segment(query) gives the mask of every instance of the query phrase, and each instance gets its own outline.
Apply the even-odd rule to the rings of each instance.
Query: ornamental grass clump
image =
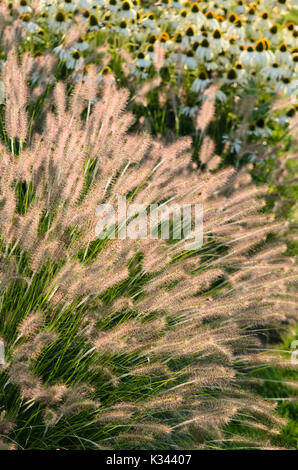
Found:
[[[0,165],[0,286],[1,290],[0,337],[5,347],[5,363],[0,366],[0,448],[33,449],[131,449],[146,448],[157,449],[225,446],[225,425],[236,420],[254,432],[254,441],[249,433],[237,438],[241,446],[268,448],[283,422],[274,412],[274,404],[254,394],[245,373],[258,359],[257,354],[261,346],[259,333],[292,320],[295,302],[286,290],[296,277],[291,259],[284,258],[285,246],[277,241],[285,225],[261,212],[263,188],[253,186],[249,175],[229,168],[214,171],[216,156],[209,150],[200,173],[191,171],[190,138],[182,139],[166,147],[144,134],[138,135],[128,132],[134,118],[125,111],[128,93],[108,81],[98,89],[91,69],[86,81],[78,83],[68,95],[62,82],[57,83],[53,92],[44,100],[42,112],[35,118],[25,103],[31,98],[27,88],[25,64],[20,62],[13,51],[1,70],[5,94]],[[119,196],[126,197],[127,204],[202,204],[204,212],[203,245],[199,248],[186,250],[184,240],[153,238],[114,238],[97,236],[99,203],[116,205]]]

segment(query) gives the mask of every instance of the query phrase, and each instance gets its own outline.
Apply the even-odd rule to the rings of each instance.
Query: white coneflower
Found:
[[[189,25],[185,30],[183,34],[182,35],[182,45],[187,48],[188,47],[190,47],[196,35],[196,31],[193,25]]]
[[[274,56],[272,52],[269,50],[270,44],[269,46],[269,41],[266,39],[262,39],[256,42],[255,48],[254,63],[258,66],[262,68],[267,66],[271,64],[274,60]]]
[[[275,8],[273,8],[277,11],[279,15],[283,15],[288,13],[288,8],[292,8],[291,7],[295,8],[296,7],[297,9],[297,5],[296,0],[292,1],[293,0],[277,0],[277,4]]]
[[[282,68],[277,62],[273,62],[272,64],[262,69],[260,73],[264,76],[264,78],[268,80],[269,79],[272,81],[280,80],[283,76],[285,76],[287,72],[286,69]]]
[[[217,20],[222,30],[223,32],[224,30],[223,26],[225,19],[225,12],[224,10],[217,16]]]
[[[284,26],[282,30],[283,35],[283,39],[287,44],[291,45],[294,38],[293,37],[293,32],[297,31],[297,27],[294,22],[290,22],[285,25]]]
[[[201,11],[198,2],[192,3],[188,17],[188,21],[189,20],[195,24],[199,24],[204,22],[205,21],[205,17],[203,13]]]
[[[293,38],[293,42],[291,42],[291,45],[295,47],[297,43],[298,37],[298,29],[296,28],[292,33]]]
[[[87,9],[83,11],[81,15],[80,20],[83,24],[88,24],[91,13],[89,13],[91,12]]]
[[[210,61],[206,61],[204,64],[207,71],[213,71],[218,70],[219,66],[217,61],[212,61],[212,60]]]
[[[74,44],[74,48],[82,52],[88,49],[89,45],[87,36],[80,36],[78,41]]]
[[[136,56],[136,60],[135,61],[138,66],[138,67],[143,68],[149,68],[152,63],[150,59],[150,57],[148,53],[145,57],[145,54],[141,51],[139,52],[138,52]]]
[[[227,70],[231,65],[231,58],[229,53],[227,52],[229,51],[223,51],[217,55],[216,61],[218,64],[218,68],[223,71],[223,70]]]
[[[252,23],[256,20],[257,16],[256,8],[255,5],[251,5],[248,10],[247,13],[247,17],[249,22]]]
[[[172,52],[170,53],[168,58],[166,59],[165,60],[165,65],[167,64],[171,64],[178,68],[180,70],[182,69],[183,63],[183,55],[181,51],[177,52]]]
[[[237,3],[237,5],[235,7],[235,12],[238,14],[242,14],[246,13],[246,9],[244,3],[246,3],[242,0],[238,0]]]
[[[240,139],[230,140],[229,136],[223,134],[222,141],[225,145],[227,143],[229,144],[229,148],[232,153],[238,153],[240,150],[242,145],[242,141]]]
[[[200,72],[197,78],[193,81],[191,89],[196,93],[198,93],[210,85],[211,81],[208,77],[208,75],[205,71],[201,71],[203,72]]]
[[[198,106],[181,106],[180,110],[182,115],[186,116],[187,117],[193,117],[197,114],[198,110]]]
[[[264,11],[259,16],[259,17],[255,23],[255,27],[262,32],[267,30],[267,31],[272,27],[272,23],[268,12]]]
[[[264,35],[269,39],[270,43],[276,46],[280,43],[280,31],[278,25],[274,24],[269,30],[265,31]]]
[[[128,19],[132,19],[136,18],[136,12],[132,7],[131,3],[127,0],[123,2],[120,9],[120,16],[123,18]]]
[[[73,12],[77,7],[77,5],[75,1],[73,0],[64,0],[64,9],[69,12]]]
[[[182,63],[186,65],[188,69],[196,69],[197,63],[194,57],[194,53],[192,49],[189,50],[182,54]]]
[[[290,96],[297,93],[298,85],[298,80],[290,81],[292,80],[288,77],[283,76],[280,81],[276,84],[276,88],[275,86],[276,91],[280,91],[284,94]]]
[[[118,32],[116,33],[122,36],[129,36],[131,33],[130,29],[129,29],[127,21],[123,20],[113,28],[113,31]]]
[[[137,27],[132,23],[130,22],[129,26],[131,30],[131,32],[134,36],[135,40],[140,44],[145,43],[147,34],[145,28],[141,28]],[[155,29],[151,30],[151,31],[155,33],[159,33],[159,31]]]
[[[163,32],[159,37],[159,41],[162,45],[162,47],[166,50],[171,50],[173,44],[168,33],[167,32]]]
[[[241,80],[247,76],[247,75],[243,65],[241,62],[237,62],[235,65],[235,68],[237,72],[237,76],[239,81],[243,81]]]
[[[216,20],[216,16],[215,12],[210,10],[205,13],[205,18],[204,23],[211,31],[215,29],[219,29],[219,24],[217,18]]]
[[[276,61],[283,65],[289,66],[290,65],[292,61],[290,52],[289,52],[287,44],[283,43],[279,45],[278,49],[275,53]]]
[[[82,66],[84,63],[84,59],[83,59],[81,51],[80,51],[76,49],[71,49],[73,50],[70,50],[65,58],[67,68],[72,69]]]
[[[67,48],[65,47],[65,43],[63,42],[58,46],[53,49],[53,52],[58,56],[60,60],[63,60],[67,58],[69,54],[69,52]]]
[[[297,52],[292,55],[292,62],[293,64],[292,63],[293,72],[294,70],[296,75],[298,72],[298,52]]]
[[[253,46],[251,45],[250,45],[243,51],[242,51],[239,57],[239,59],[243,64],[245,67],[249,67],[254,66],[254,55],[255,51]]]
[[[100,24],[98,19],[96,15],[92,14],[89,17],[89,30],[94,31],[98,31],[102,26]]]
[[[196,57],[202,62],[206,61],[205,60],[209,61],[212,59],[213,55],[210,44],[209,40],[206,38],[204,39],[203,39],[197,48],[195,52]]]
[[[216,100],[217,100],[221,103],[223,103],[223,104],[227,102],[227,96],[222,90],[218,89],[215,96]]]
[[[205,26],[204,26],[200,28],[192,39],[195,42],[200,42],[204,39],[207,38],[211,38],[211,34],[205,28]]]
[[[149,55],[152,62],[154,61],[155,53],[154,45],[152,44],[148,44],[146,47],[146,54],[144,55]]]
[[[228,51],[233,55],[238,56],[240,53],[239,41],[238,40],[236,37],[230,37],[228,41]]]
[[[236,13],[230,13],[223,23],[222,26],[229,36],[231,35],[232,37],[234,34],[235,27],[234,25],[238,18],[239,18]]]
[[[170,43],[171,47],[170,48],[173,54],[174,53],[175,53],[180,50],[180,49],[183,39],[182,33],[178,32],[180,33],[176,33],[171,39]]]
[[[255,124],[251,126],[248,132],[248,134],[253,135],[257,137],[266,138],[264,137],[269,137],[272,135],[272,131],[266,124],[266,123],[265,119],[261,118],[257,120]]]
[[[228,27],[228,35],[234,36],[237,37],[238,40],[244,41],[244,40],[246,36],[246,31],[243,25],[243,20],[237,17],[235,21],[231,24]]]
[[[107,0],[107,7],[110,11],[115,12],[117,12],[119,9],[119,4],[120,4],[119,0]]]
[[[20,12],[23,14],[27,13],[31,13],[32,10],[28,4],[27,0],[20,0],[19,7]]]
[[[188,17],[189,13],[189,10],[185,8],[181,8],[183,9],[180,9],[179,13],[173,17],[172,22],[173,29],[176,31],[181,31],[182,33],[189,23]]]
[[[148,77],[148,72],[147,70],[143,68],[141,69],[135,68],[133,72],[133,75],[137,78],[141,78],[139,79],[146,80]]]
[[[144,17],[142,21],[142,22],[145,26],[153,29],[157,27],[156,16],[152,13],[150,13]]]
[[[292,46],[296,46],[298,38],[298,28],[296,25],[296,27],[292,32],[292,40],[290,42]]]
[[[284,114],[282,116],[278,116],[276,119],[276,121],[280,124],[287,124],[287,126],[296,114],[296,111],[297,113],[296,107],[292,107]]]
[[[222,32],[218,29],[214,29],[212,33],[211,47],[214,52],[218,53],[222,51],[223,50],[227,49],[228,45],[228,42],[224,39],[223,38]]]
[[[238,78],[238,74],[236,69],[234,68],[230,68],[230,70],[228,70],[224,79],[224,81],[231,84],[232,83],[236,83]]]
[[[22,25],[28,32],[32,33],[36,33],[40,30],[40,26],[39,26],[35,23],[31,21],[31,15],[28,13],[24,13],[26,14],[21,15],[20,19],[22,23]]]
[[[68,25],[67,16],[66,12],[62,9],[58,9],[55,13],[54,11],[53,17],[52,15],[49,20],[49,25],[55,30],[65,31],[67,29]]]

